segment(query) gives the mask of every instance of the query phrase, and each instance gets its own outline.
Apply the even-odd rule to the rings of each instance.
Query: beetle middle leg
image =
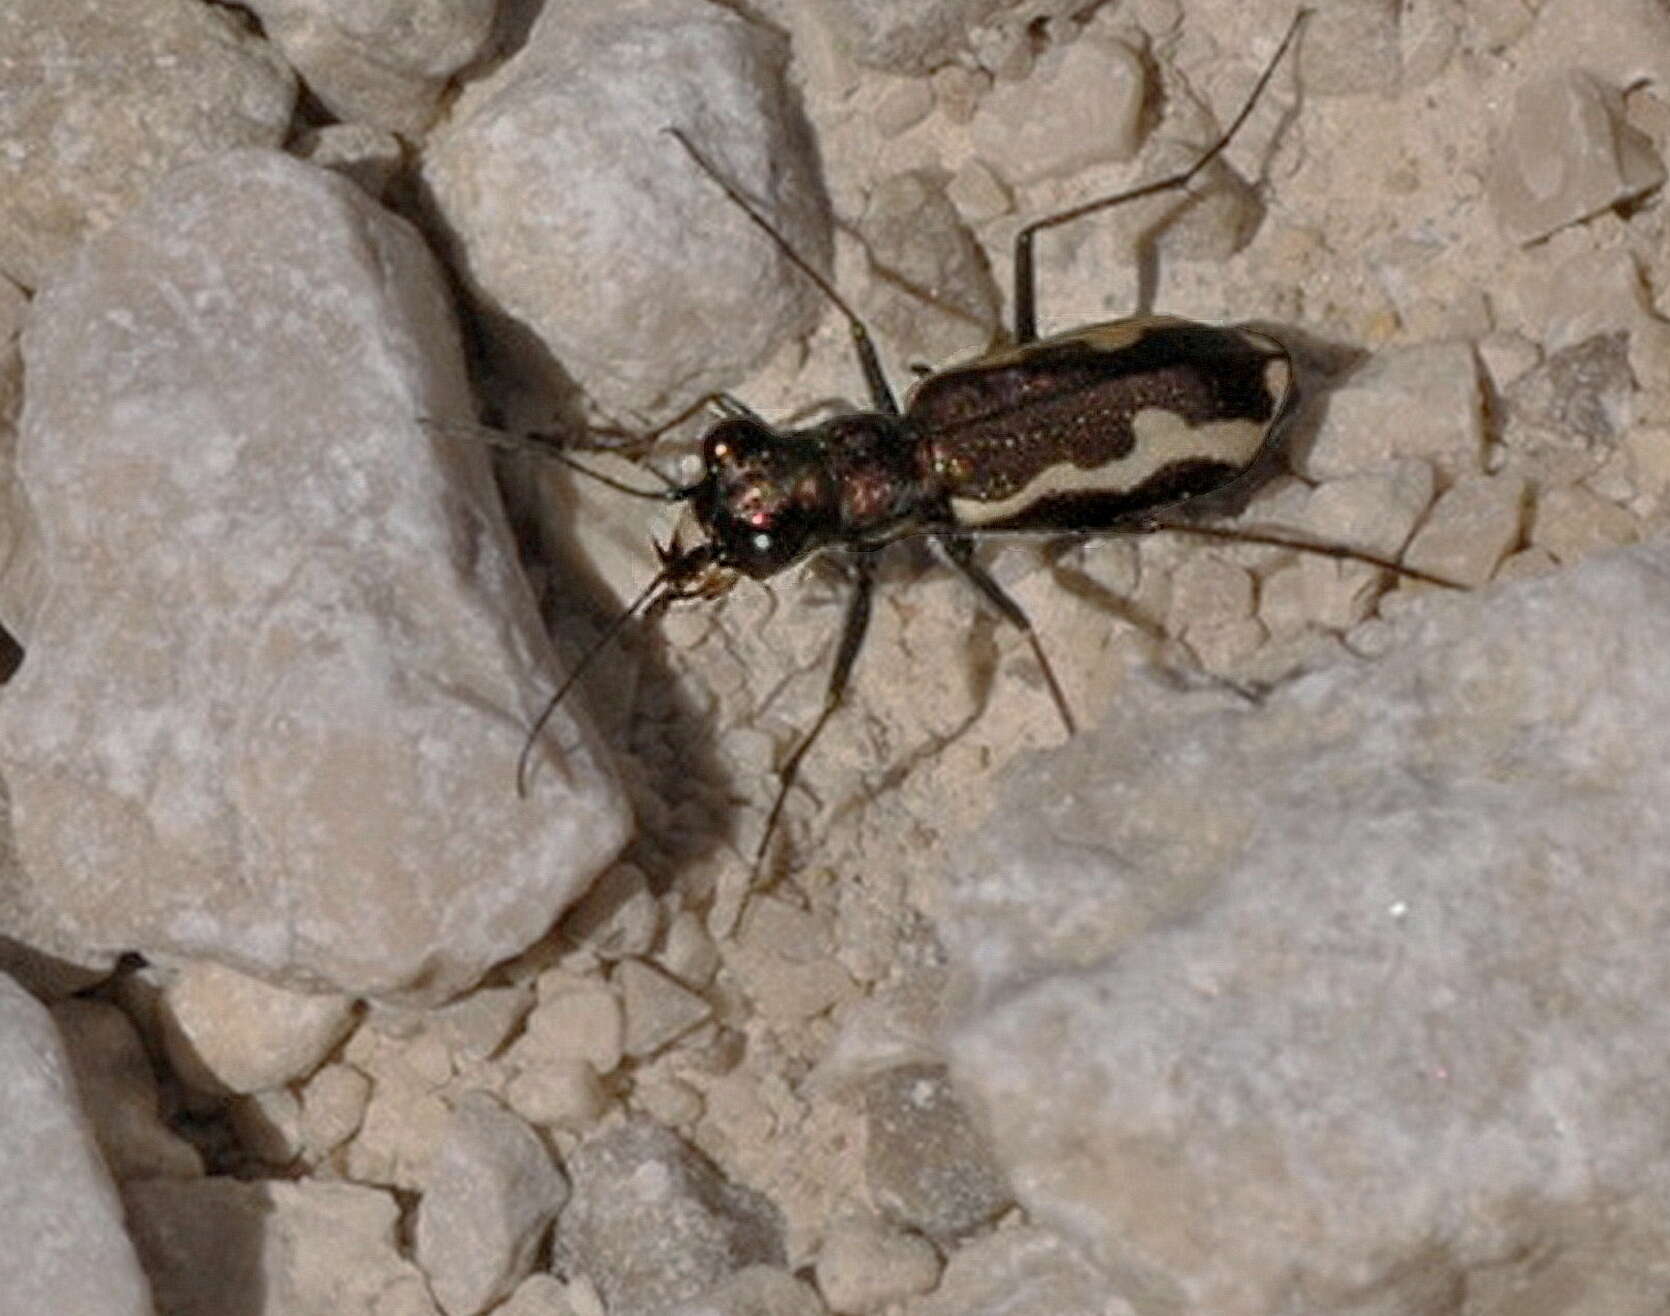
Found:
[[[753,859],[753,868],[757,873],[763,861],[804,758],[844,699],[854,662],[866,635],[871,615],[875,573],[874,550],[851,553],[849,558],[854,570],[853,588],[822,709],[814,722],[779,769],[778,790]]]
[[[933,541],[948,561],[973,585],[1001,616],[1024,635],[1031,647],[1069,737],[1076,733],[1075,719],[1035,630],[1023,609],[974,558],[974,541],[966,535],[941,534],[933,536]]]

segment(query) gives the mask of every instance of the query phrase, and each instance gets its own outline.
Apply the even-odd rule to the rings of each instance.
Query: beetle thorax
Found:
[[[835,417],[806,433],[824,453],[835,509],[844,539],[873,543],[885,542],[918,527],[925,515],[916,443],[898,417],[880,412],[858,412]]]

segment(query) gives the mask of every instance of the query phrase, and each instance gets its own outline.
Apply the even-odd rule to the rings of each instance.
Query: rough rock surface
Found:
[[[0,1123],[0,1307],[20,1313],[76,1313],[86,1316],[152,1316],[149,1289],[122,1225],[122,1209],[79,1101],[74,1070],[46,1010],[11,980],[0,975],[0,1061],[7,1083],[6,1112]]]
[[[687,1299],[698,1298],[734,1271],[753,1264],[782,1264],[781,1218],[761,1197],[725,1182],[701,1154],[668,1131],[639,1118],[597,1135],[580,1145],[566,1160],[574,1194],[558,1222],[556,1245],[559,1266],[585,1275],[596,1285],[609,1309],[641,1316],[662,1316]]]
[[[361,1312],[384,1316],[440,1316],[416,1267],[401,1255],[397,1238],[399,1207],[391,1194],[357,1184],[317,1182],[241,1182],[224,1176],[191,1181],[142,1179],[123,1186],[123,1201],[133,1238],[155,1290],[158,1312],[210,1316],[248,1316],[256,1311],[281,1316],[327,1316]]]
[[[339,178],[272,154],[250,152],[181,171],[80,255],[73,272],[37,299],[24,344],[30,382],[20,452],[24,482],[52,557],[49,594],[26,635],[30,656],[0,711],[19,852],[37,897],[81,945],[210,956],[290,985],[443,998],[537,937],[622,844],[626,819],[593,740],[566,719],[550,734],[526,801],[512,788],[523,729],[548,687],[544,647],[479,447],[424,435],[415,418],[463,406],[456,344],[435,272],[415,233]]]
[[[205,960],[184,966],[164,987],[158,999],[158,1020],[163,1043],[174,1071],[197,1092],[228,1094],[276,1088],[308,1076],[352,1027],[353,1000],[338,995],[293,993]]]
[[[309,90],[339,118],[407,134],[419,133],[434,120],[446,80],[481,53],[491,33],[495,9],[492,0],[366,0],[346,5],[323,0],[253,0],[250,7],[260,18],[266,33],[306,82]]]
[[[427,1275],[438,1303],[451,1316],[471,1316],[507,1296],[530,1271],[550,1225],[567,1196],[567,1185],[535,1131],[492,1097],[477,1091],[458,1102],[424,1189],[414,1236],[416,1259]]]
[[[994,1219],[1013,1199],[1000,1168],[993,1164],[984,1139],[961,1106],[942,1066],[909,1063],[872,1076],[861,1088],[865,1123],[866,1180],[873,1198],[889,1216],[935,1240],[949,1241]]]
[[[1112,1291],[1110,1278],[1050,1231],[1028,1226],[997,1230],[970,1240],[952,1256],[935,1291],[904,1306],[908,1316],[1029,1316],[1033,1313],[1047,1313],[1051,1316],[1135,1316],[1136,1309]]]
[[[79,243],[139,201],[148,187],[178,165],[241,146],[280,146],[288,127],[296,94],[295,77],[267,44],[256,37],[228,10],[184,0],[12,0],[0,9],[0,73],[7,91],[0,104],[0,271],[28,288],[39,288],[57,272]]]
[[[829,241],[825,204],[810,165],[804,125],[782,85],[784,47],[765,30],[699,0],[670,0],[652,9],[642,5],[584,13],[576,7],[550,6],[516,56],[486,80],[471,87],[428,146],[423,173],[442,219],[458,241],[460,267],[502,328],[505,348],[523,337],[520,364],[529,381],[561,391],[564,378],[576,382],[617,422],[681,406],[736,379],[811,322],[815,298],[775,251],[665,130],[678,127],[720,162],[733,184],[760,201],[777,226],[814,265],[825,264]]]
[[[968,31],[1004,7],[1005,0],[844,0],[820,0],[815,8],[821,21],[828,25],[845,54],[859,64],[896,73],[921,73],[950,61],[966,45]]]
[[[1613,1231],[1652,1227],[1670,1202],[1656,1095],[1669,1081],[1670,974],[1661,951],[1670,919],[1670,823],[1660,805],[1670,788],[1670,698],[1662,657],[1670,646],[1670,545],[1662,543],[1427,611],[1384,661],[1321,671],[1254,703],[1218,692],[1116,711],[1099,730],[1023,772],[956,872],[947,925],[954,961],[975,976],[982,1001],[954,1037],[954,1072],[984,1113],[1021,1204],[1083,1245],[1138,1307],[1256,1313],[1343,1309],[1373,1293],[1406,1312],[1506,1266],[1534,1306],[1541,1248],[1593,1248]]]

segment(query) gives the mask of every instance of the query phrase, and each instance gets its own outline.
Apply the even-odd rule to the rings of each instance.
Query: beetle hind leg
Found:
[[[1029,643],[1068,736],[1076,735],[1076,723],[1070,707],[1036,632],[1025,612],[974,558],[974,543],[969,537],[958,535],[935,535],[933,540],[950,564],[964,576],[1007,622],[1019,630]]]

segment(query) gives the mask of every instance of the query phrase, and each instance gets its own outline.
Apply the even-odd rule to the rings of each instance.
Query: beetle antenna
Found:
[[[682,129],[669,126],[664,130],[675,138],[696,164],[758,228],[767,235],[783,255],[805,275],[856,328],[862,329],[862,323],[857,315],[826,277],[800,255],[753,204],[693,143]]]
[[[659,600],[656,595],[665,587],[671,591],[673,579],[680,569],[680,562],[676,559],[664,566],[638,596],[612,620],[604,632],[581,657],[550,697],[529,730],[518,760],[516,778],[518,796],[525,798],[531,772],[533,751],[547,723],[569,691],[601,652],[610,645],[634,616],[646,610],[653,610]]]
[[[669,126],[664,130],[676,139],[702,172],[710,178],[756,227],[766,234],[782,254],[821,291],[847,321],[867,387],[878,410],[892,414],[898,413],[898,404],[882,370],[872,339],[863,321],[827,278],[805,259],[740,190],[700,151],[681,128]]]
[[[419,417],[419,423],[436,435],[484,442],[497,449],[559,464],[621,493],[648,500],[668,502],[686,501],[693,496],[697,486],[681,486],[654,467],[647,468],[667,486],[659,490],[646,490],[617,479],[576,460],[561,449],[551,437],[536,433],[518,434],[483,424],[440,421],[429,417]]]

